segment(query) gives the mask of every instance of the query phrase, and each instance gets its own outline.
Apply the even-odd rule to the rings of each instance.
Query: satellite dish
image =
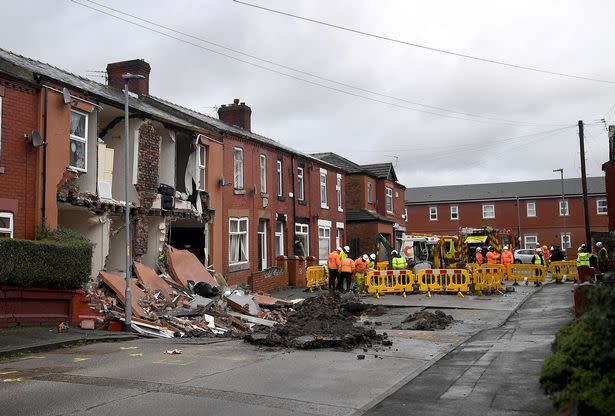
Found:
[[[31,134],[32,145],[36,148],[40,147],[42,143],[41,137],[37,130],[33,130]]]
[[[65,86],[62,91],[63,99],[64,104],[70,104],[72,100],[69,91]]]

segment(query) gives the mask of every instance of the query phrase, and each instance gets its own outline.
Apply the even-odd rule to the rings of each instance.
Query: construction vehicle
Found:
[[[486,250],[487,247],[492,246],[496,252],[502,252],[503,246],[507,245],[510,250],[514,250],[514,237],[510,230],[494,228],[488,226],[480,228],[465,227],[459,230],[460,251],[459,260],[463,263],[472,263],[477,247]]]

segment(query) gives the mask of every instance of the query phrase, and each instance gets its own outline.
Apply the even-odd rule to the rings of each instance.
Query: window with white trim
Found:
[[[524,245],[525,249],[534,249],[537,243],[538,243],[538,239],[536,235],[525,235],[524,238]]]
[[[559,215],[562,216],[567,216],[569,215],[569,211],[568,200],[560,200],[559,203]]]
[[[529,200],[526,204],[526,216],[529,217],[536,217],[536,206],[535,202],[529,202]]]
[[[281,160],[277,160],[276,166],[277,172],[277,177],[278,181],[277,186],[277,196],[281,197],[282,195],[283,197],[283,181],[282,166],[282,162]]]
[[[260,156],[260,191],[263,195],[267,193],[266,172],[267,174],[266,167],[266,157],[263,153]]]
[[[295,223],[295,255],[299,255],[298,252],[302,250],[304,256],[308,256],[310,252],[309,249],[309,225],[305,223]]]
[[[244,158],[243,149],[235,146],[234,151],[234,189],[240,190],[244,188],[244,169],[243,171],[244,163]]]
[[[560,237],[562,250],[563,249],[568,249],[572,247],[571,240],[571,235],[568,231],[567,233],[561,233]]]
[[[391,188],[386,187],[385,190],[385,202],[386,212],[388,213],[392,213],[393,211],[393,189]]]
[[[607,200],[605,199],[598,199],[596,201],[597,215],[607,215],[608,211],[607,210]]]
[[[437,221],[438,217],[437,207],[436,206],[433,206],[429,207],[429,220],[432,221]]]
[[[319,264],[326,264],[328,257],[329,252],[330,254],[330,233],[331,227],[320,226],[318,227],[319,249]]]
[[[14,223],[13,218],[14,218],[13,213],[7,212],[0,212],[0,239],[5,238],[13,238],[14,227]]]
[[[284,254],[284,223],[279,221],[277,223],[276,221],[275,238],[275,249],[276,257],[279,256],[283,256]]]
[[[495,206],[492,204],[483,204],[482,207],[482,218],[485,219],[494,219],[495,217]]]
[[[370,182],[368,182],[367,185],[367,202],[370,204],[374,203],[373,202],[373,184]]]
[[[206,187],[206,178],[205,174],[206,170],[206,146],[199,144],[197,147],[197,172],[198,180],[197,189],[200,191],[205,191]]]
[[[341,212],[343,211],[342,196],[342,179],[341,174],[337,174],[336,179],[336,191],[337,203],[338,211]]]
[[[406,206],[404,209],[404,220],[408,221],[408,210]]]
[[[297,178],[298,182],[297,193],[297,197],[299,201],[303,201],[304,199],[304,171],[303,167],[298,167],[297,170]]]
[[[88,114],[80,112],[75,110],[71,110],[70,117],[70,134],[69,157],[69,166],[77,171],[87,172],[87,142],[88,120]]]
[[[459,220],[459,207],[456,205],[451,205],[450,208],[450,219],[453,220]]]
[[[329,209],[328,208],[327,185],[327,171],[321,168],[320,173],[320,192],[321,208]]]
[[[239,264],[248,262],[249,257],[248,244],[248,217],[231,217],[229,220],[229,265]]]

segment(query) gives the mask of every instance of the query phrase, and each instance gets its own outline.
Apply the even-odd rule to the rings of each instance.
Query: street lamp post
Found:
[[[562,206],[565,206],[565,198],[564,181],[564,177],[563,173],[564,171],[563,167],[558,169],[554,169],[553,172],[560,172],[561,182],[562,204]],[[562,215],[563,219],[563,232],[562,234],[564,237],[560,239],[562,243],[566,242],[567,244],[569,243],[569,239],[567,238],[566,227],[566,217],[568,213],[569,212],[565,212],[564,215]],[[562,247],[562,250],[563,248],[565,254],[567,254],[567,247]],[[560,207],[560,216],[562,213]]]
[[[145,76],[127,73],[122,75],[124,82],[125,102],[124,113],[124,119],[125,127],[124,131],[125,147],[125,173],[124,177],[125,193],[125,225],[126,251],[125,298],[125,321],[124,330],[128,332],[132,331],[131,324],[131,318],[132,310],[131,305],[132,295],[131,290],[132,268],[132,262],[130,226],[129,179],[130,164],[129,155],[129,81],[135,79],[143,79]]]

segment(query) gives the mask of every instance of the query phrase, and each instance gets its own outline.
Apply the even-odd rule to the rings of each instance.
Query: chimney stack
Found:
[[[251,108],[238,99],[234,99],[233,104],[223,105],[218,109],[218,115],[220,120],[226,123],[240,128],[249,132],[251,132]]]
[[[108,77],[108,85],[121,91],[124,89],[124,80],[121,76],[127,73],[129,73],[136,75],[141,75],[145,77],[144,79],[137,79],[129,80],[129,91],[141,95],[149,95],[149,76],[151,69],[150,65],[143,59],[135,59],[131,60],[118,62],[108,64],[106,69]]]

